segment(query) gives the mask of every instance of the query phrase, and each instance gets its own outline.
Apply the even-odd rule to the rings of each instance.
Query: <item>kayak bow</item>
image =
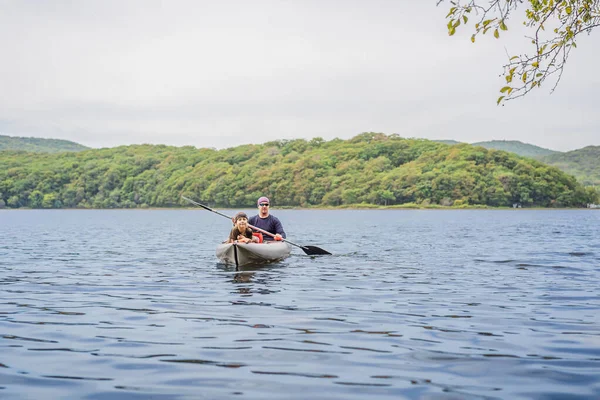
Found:
[[[283,242],[269,242],[261,244],[255,243],[228,243],[220,244],[216,250],[216,256],[223,262],[227,264],[233,264],[237,267],[253,264],[262,264],[274,262],[282,260],[288,257],[291,252],[291,246]]]

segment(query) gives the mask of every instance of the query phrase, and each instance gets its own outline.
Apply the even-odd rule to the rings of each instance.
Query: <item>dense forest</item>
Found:
[[[598,200],[597,192],[578,183],[575,178],[554,167],[502,151],[490,150],[465,144],[451,145],[420,139],[405,139],[398,136],[375,133],[364,133],[349,140],[335,139],[327,142],[321,138],[273,141],[259,145],[245,145],[221,150],[159,145],[137,145],[52,154],[7,151],[0,153],[0,206],[12,208],[26,207],[37,208],[102,208],[163,207],[184,206],[181,194],[217,207],[253,207],[257,198],[262,195],[269,195],[274,205],[290,207],[371,205],[458,206],[508,206],[520,202],[523,206],[558,207],[580,207]]]
[[[0,151],[7,150],[14,150],[32,152],[36,152],[53,153],[69,151],[81,151],[89,149],[89,148],[80,144],[66,140],[54,139],[48,139],[28,137],[16,137],[0,135]]]
[[[585,185],[596,186],[600,187],[600,146],[586,146],[588,147],[564,153],[559,153],[539,158],[540,161],[556,167],[574,176]]]
[[[433,140],[436,142],[442,143],[450,145],[452,145],[464,143],[465,142],[461,142],[454,140],[450,139],[446,139],[444,140]]]

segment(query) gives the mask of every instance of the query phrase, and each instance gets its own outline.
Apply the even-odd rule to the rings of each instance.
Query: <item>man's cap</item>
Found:
[[[267,197],[263,196],[258,199],[257,204],[263,203],[267,203],[270,204],[270,200]]]

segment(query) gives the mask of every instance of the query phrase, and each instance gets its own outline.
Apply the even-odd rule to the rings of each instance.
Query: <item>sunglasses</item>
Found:
[[[259,203],[259,206],[264,207],[264,206],[268,207],[270,205],[267,203]]]

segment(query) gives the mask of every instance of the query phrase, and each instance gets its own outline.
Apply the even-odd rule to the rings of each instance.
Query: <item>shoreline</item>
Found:
[[[413,210],[429,210],[433,211],[440,210],[449,210],[453,211],[472,210],[509,211],[507,210],[522,211],[530,210],[547,211],[572,210],[600,210],[600,208],[578,207],[519,207],[521,208],[507,207],[471,206],[461,206],[457,207],[447,206],[407,206],[396,205],[392,206],[365,206],[321,207],[274,207],[273,212],[281,210],[290,210],[307,211],[311,210],[328,211],[353,210],[355,211],[386,210],[408,211]],[[109,210],[116,211],[124,211],[128,210],[143,211],[161,211],[170,210],[174,211],[189,210],[193,210],[206,211],[198,207],[185,207],[152,207],[120,208],[19,208],[0,208],[0,212],[5,211],[71,211],[75,210],[86,211],[105,211]],[[253,209],[256,207],[239,207],[235,208],[229,207],[216,207],[215,205],[214,209],[223,210],[242,210]]]

